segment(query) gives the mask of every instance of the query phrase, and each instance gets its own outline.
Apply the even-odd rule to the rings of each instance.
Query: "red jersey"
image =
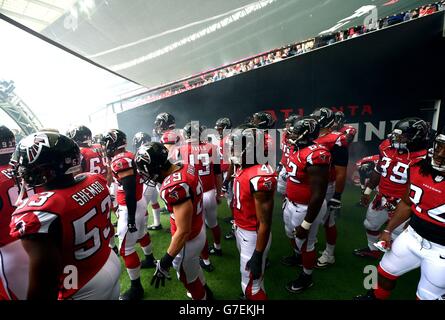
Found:
[[[286,170],[288,173],[286,188],[286,196],[290,201],[301,204],[308,204],[311,197],[311,188],[309,182],[307,171],[307,167],[314,165],[330,165],[331,161],[331,155],[329,151],[326,147],[315,144],[308,147],[291,152],[286,166]]]
[[[203,223],[203,191],[201,182],[197,171],[193,166],[185,164],[181,168],[181,169],[173,173],[164,179],[160,189],[160,194],[167,206],[168,212],[173,212],[173,206],[181,203],[190,199],[192,201],[193,205],[192,229],[188,240],[195,238],[201,231]],[[174,214],[171,214],[170,220],[172,236],[176,231],[176,227]]]
[[[408,176],[408,168],[426,157],[427,151],[423,150],[410,153],[399,153],[397,149],[391,147],[390,141],[386,139],[379,145],[380,159],[375,169],[381,176],[379,186],[379,191],[382,195],[389,196],[396,198],[400,198],[405,194],[407,186]]]
[[[143,190],[143,180],[137,172],[134,160],[134,154],[128,151],[115,155],[111,161],[111,168],[114,180],[118,185],[116,195],[116,199],[119,205],[126,206],[125,192],[119,178],[118,173],[126,171],[130,169],[134,170],[136,177],[136,200],[138,201],[142,198]]]
[[[9,165],[0,166],[0,247],[4,246],[16,240],[10,236],[9,224],[11,219],[11,216],[15,209],[15,204],[18,198],[19,194],[19,190],[15,183],[12,173],[8,170],[10,169]]]
[[[335,146],[340,147],[348,147],[349,144],[347,138],[343,133],[337,132],[334,131],[329,133],[314,140],[314,142],[321,145],[325,147],[326,147],[331,153]],[[333,183],[336,179],[336,177],[335,166],[332,165],[330,170],[330,174],[329,181]],[[331,155],[331,160],[335,160],[332,157]]]
[[[343,127],[338,130],[338,132],[342,133],[349,136],[349,138],[348,142],[353,141],[354,138],[357,133],[357,129],[356,128],[349,125],[344,125]]]
[[[204,192],[211,190],[216,188],[216,182],[214,166],[215,163],[220,164],[219,155],[216,146],[212,144],[208,143],[204,143],[194,144],[189,142],[179,147],[179,154],[183,162],[195,167],[200,177]]]
[[[373,162],[377,165],[379,161],[380,157],[380,155],[375,155],[371,156],[368,156],[361,159],[356,162],[356,167],[358,168],[362,166],[362,165],[366,163]]]
[[[282,134],[282,136],[280,146],[280,148],[282,152],[282,154],[280,162],[284,166],[287,162],[289,155],[291,151],[292,147],[290,144],[287,140],[287,134],[286,132]]]
[[[59,228],[62,252],[62,266],[76,266],[78,273],[78,289],[66,289],[64,285],[64,279],[67,274],[60,274],[59,299],[66,299],[71,297],[98,273],[107,261],[110,254],[111,221],[110,217],[111,199],[107,187],[106,180],[100,175],[87,173],[75,177],[78,182],[74,185],[63,189],[38,193],[23,201],[13,214],[10,225],[11,236],[20,238],[31,235],[48,233],[50,229]]]
[[[178,144],[181,139],[180,135],[178,135],[175,131],[171,130],[168,130],[164,132],[163,133],[160,140],[160,142],[163,144]]]
[[[253,193],[258,191],[273,192],[276,190],[277,180],[277,176],[273,168],[269,165],[255,165],[247,168],[240,168],[235,172],[234,185],[233,214],[236,225],[243,229],[253,231],[257,230],[258,224],[256,213],[255,201],[253,197]]]
[[[87,172],[100,174],[104,177],[107,178],[107,166],[106,159],[103,155],[102,148],[97,146],[98,145],[94,145],[90,147],[80,147],[81,157],[81,161],[83,172]]]
[[[409,197],[412,203],[411,208],[415,216],[410,223],[413,228],[423,237],[434,242],[445,245],[445,177],[438,175],[434,177],[430,174],[422,175],[420,171],[420,166],[413,166],[409,168],[410,191]]]

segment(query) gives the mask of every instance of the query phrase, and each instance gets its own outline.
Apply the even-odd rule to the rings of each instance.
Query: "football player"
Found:
[[[106,159],[103,155],[102,149],[100,145],[92,145],[92,134],[90,129],[82,125],[78,126],[67,132],[67,136],[72,139],[76,142],[80,149],[81,155],[81,162],[82,172],[87,172],[101,174],[105,178],[107,178],[107,166]]]
[[[287,159],[289,155],[291,146],[288,141],[287,136],[287,131],[293,123],[296,120],[300,118],[300,116],[295,114],[291,114],[290,116],[285,119],[285,127],[282,133],[281,138],[280,148],[282,153],[280,162],[277,167],[278,178],[277,191],[278,192],[284,195],[285,193],[287,176],[286,171],[285,164],[287,163]]]
[[[389,139],[384,140],[380,145],[380,156],[379,161],[372,175],[367,184],[361,198],[361,204],[368,206],[364,224],[368,241],[368,246],[362,249],[353,250],[355,255],[362,257],[380,258],[381,253],[373,244],[377,242],[380,229],[392,215],[397,204],[404,194],[408,181],[407,179],[409,167],[426,157],[426,148],[428,128],[426,122],[419,118],[413,117],[400,120],[395,126],[391,134]],[[371,204],[370,202],[370,195],[377,186],[379,190]],[[401,233],[403,229],[403,224],[398,229],[394,230],[393,235],[395,237]]]
[[[277,188],[277,192],[283,195],[285,200],[286,195],[286,191],[287,179],[288,175],[286,166],[288,161],[289,155],[292,149],[292,145],[288,139],[289,133],[288,131],[295,121],[301,118],[301,116],[293,114],[285,119],[285,127],[282,135],[280,147],[282,153],[280,162],[277,168],[278,177]],[[281,263],[286,266],[294,266],[301,265],[301,253],[296,246],[295,243],[294,236],[289,238],[291,244],[292,252],[289,256],[282,257]]]
[[[342,133],[346,136],[348,143],[352,143],[357,133],[357,129],[355,127],[345,124],[345,116],[343,112],[342,111],[338,111],[334,113],[335,119],[335,121],[333,126],[333,130]]]
[[[327,210],[323,219],[323,223],[326,236],[326,247],[317,261],[317,268],[324,268],[336,262],[334,254],[337,237],[337,230],[335,221],[341,208],[341,197],[346,183],[347,169],[349,158],[348,146],[349,144],[347,136],[342,133],[333,131],[333,126],[335,122],[335,116],[331,109],[323,107],[316,109],[312,114],[316,118],[320,125],[320,135],[315,141],[316,143],[324,146],[330,151],[332,162],[330,172],[330,176],[327,193],[326,192]]]
[[[160,285],[165,285],[165,279],[170,279],[169,270],[172,265],[176,269],[178,278],[183,284],[194,300],[212,299],[213,294],[206,284],[203,272],[200,265],[199,256],[206,242],[205,227],[203,221],[203,188],[197,171],[191,164],[172,164],[168,159],[168,151],[161,143],[151,142],[141,146],[136,155],[136,162],[139,173],[148,181],[162,184],[160,194],[172,214],[170,219],[172,239],[166,253],[157,263],[156,270],[151,282],[157,289]]]
[[[355,185],[360,186],[362,192],[364,192],[366,184],[370,178],[381,156],[377,154],[378,155],[368,156],[356,161],[354,173],[352,175],[353,181]]]
[[[179,134],[174,129],[176,128],[176,124],[174,116],[168,113],[164,112],[157,115],[154,124],[155,128],[154,129],[156,135],[160,137],[160,141],[169,151],[169,156],[172,160],[177,158],[176,150],[175,146],[179,145],[181,138]]]
[[[246,300],[265,300],[267,297],[264,286],[264,276],[266,261],[272,239],[271,231],[272,215],[274,204],[274,195],[277,181],[276,172],[270,165],[257,163],[256,142],[259,135],[249,124],[237,128],[231,137],[232,149],[232,162],[236,167],[234,182],[234,195],[233,204],[234,224],[237,246],[240,253],[241,287]]]
[[[316,261],[315,245],[318,228],[326,212],[326,203],[325,199],[328,182],[331,159],[331,154],[326,147],[316,144],[315,139],[319,136],[320,126],[316,119],[312,117],[304,117],[295,121],[288,130],[288,141],[293,145],[286,164],[287,174],[286,198],[283,207],[283,216],[286,234],[289,238],[293,238],[295,242],[295,247],[302,255],[302,261],[303,269],[298,278],[288,283],[285,288],[292,293],[302,292],[313,285],[312,274]]]
[[[220,118],[216,121],[215,128],[219,135],[219,144],[218,148],[221,159],[220,166],[221,164],[221,172],[223,176],[223,185],[225,185],[225,192],[227,199],[227,203],[229,207],[233,196],[232,187],[232,180],[229,174],[230,164],[230,160],[227,156],[228,152],[227,151],[229,147],[229,134],[224,135],[224,130],[228,130],[232,129],[232,123],[230,119],[226,117]]]
[[[384,244],[387,251],[380,262],[378,268],[379,275],[377,288],[370,291],[365,295],[356,298],[361,300],[378,299],[385,299],[389,298],[397,279],[404,274],[420,267],[421,275],[416,294],[418,300],[443,300],[445,293],[445,163],[445,127],[435,137],[432,150],[426,159],[422,160],[417,164],[409,167],[409,185],[397,207],[393,216],[379,238]],[[391,234],[409,219],[409,225],[393,243]]]
[[[140,279],[140,268],[155,268],[155,262],[152,251],[152,246],[150,236],[146,231],[147,217],[147,204],[143,194],[143,181],[137,171],[134,161],[134,154],[126,150],[127,141],[125,133],[117,129],[112,129],[107,132],[104,137],[102,142],[105,148],[107,156],[110,160],[110,164],[114,180],[118,184],[117,193],[118,210],[117,213],[118,219],[117,230],[120,243],[120,254],[123,258],[131,282],[131,286],[121,297],[122,300],[137,300],[142,299],[144,292]],[[139,243],[145,256],[145,260],[141,262],[135,248],[137,242]]]
[[[74,176],[80,169],[81,160],[79,148],[75,142],[66,136],[52,132],[37,132],[23,139],[17,147],[13,157],[16,161],[14,172],[16,179],[23,182],[21,188],[34,187],[42,187],[45,191],[34,194],[22,202],[13,214],[10,225],[10,233],[12,237],[20,239],[29,257],[29,282],[27,298],[40,300],[65,299],[92,299],[96,300],[117,299],[119,295],[120,261],[109,246],[111,234],[110,208],[111,200],[105,179],[101,175],[86,173]],[[24,278],[27,274],[22,274]]]
[[[27,296],[29,267],[29,259],[20,240],[15,239],[9,235],[9,225],[19,194],[19,190],[15,183],[11,167],[9,164],[10,159],[15,149],[16,144],[13,132],[5,126],[0,126],[0,300],[13,300],[17,299],[24,300]]]
[[[162,226],[160,220],[160,216],[161,212],[159,203],[158,202],[158,191],[156,187],[151,185],[144,184],[144,189],[143,193],[146,199],[147,203],[150,202],[152,207],[153,217],[153,225],[148,226],[148,230],[161,230]],[[151,142],[151,136],[148,134],[143,132],[139,132],[134,135],[133,141],[133,147],[136,152],[142,144],[146,143]]]
[[[201,141],[202,128],[200,127],[198,122],[189,122],[183,129],[185,141],[186,143],[179,147],[179,155],[183,163],[188,163],[195,167],[201,180],[203,188],[203,212],[206,225],[210,228],[212,233],[214,242],[213,246],[208,247],[207,240],[202,255],[201,267],[210,273],[214,268],[209,259],[209,253],[220,256],[222,255],[221,242],[221,230],[217,220],[217,206],[220,202],[222,180],[219,156],[216,146],[210,143]]]

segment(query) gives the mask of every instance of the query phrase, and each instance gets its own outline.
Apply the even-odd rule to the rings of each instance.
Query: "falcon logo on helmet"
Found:
[[[29,163],[30,164],[34,163],[38,158],[44,146],[45,147],[49,148],[50,147],[49,140],[47,135],[43,133],[41,133],[35,136],[30,136],[24,139],[22,143],[21,142],[20,147],[24,149],[26,148],[26,151]]]

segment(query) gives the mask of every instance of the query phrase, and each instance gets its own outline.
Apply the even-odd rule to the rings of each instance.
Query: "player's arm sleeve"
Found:
[[[14,214],[11,219],[10,226],[10,233],[11,237],[16,238],[21,238],[32,235],[37,234],[47,234],[54,229],[50,228],[58,219],[57,215],[52,213],[41,211],[29,211],[22,213]]]
[[[218,163],[214,163],[213,165],[214,173],[217,175],[222,173],[221,170],[221,165]]]
[[[166,203],[173,207],[174,206],[182,203],[192,198],[192,196],[190,188],[188,184],[184,183],[180,183],[170,187],[166,188],[162,190],[161,195],[161,196]]]
[[[122,178],[120,178],[120,182],[124,190],[125,194],[125,198],[126,204],[128,211],[128,222],[131,223],[135,223],[135,218],[137,202],[136,197],[136,175],[132,174],[134,175],[129,175]]]

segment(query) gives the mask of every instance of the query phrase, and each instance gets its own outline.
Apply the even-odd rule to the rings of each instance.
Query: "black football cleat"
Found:
[[[353,300],[360,301],[368,301],[379,300],[375,297],[374,290],[370,289],[366,294],[360,295],[357,296],[353,298]]]
[[[214,267],[212,263],[210,261],[210,264],[206,264],[203,260],[204,259],[200,259],[200,264],[201,268],[207,272],[212,272],[214,271]]]
[[[222,256],[222,249],[218,249],[213,246],[212,244],[210,247],[209,245],[209,254],[211,255]]]
[[[303,272],[302,271],[297,279],[290,282],[286,285],[286,288],[289,292],[294,293],[300,293],[313,286],[312,275],[308,275]]]
[[[119,297],[119,300],[134,300],[134,301],[138,300],[142,300],[144,295],[144,290],[142,286],[139,281],[139,285],[134,285],[132,284],[130,288],[124,293]]]
[[[230,231],[223,237],[227,240],[231,240],[235,239],[235,235],[233,231],[233,230]]]

